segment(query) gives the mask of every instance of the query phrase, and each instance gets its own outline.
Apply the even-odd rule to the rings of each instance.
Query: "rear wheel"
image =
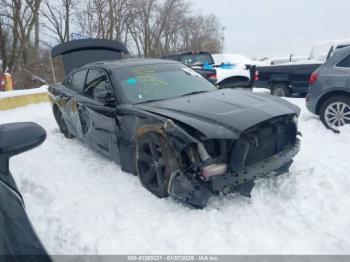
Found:
[[[290,97],[291,95],[291,93],[288,87],[285,83],[275,83],[277,84],[272,84],[271,89],[271,94],[275,96],[282,97]]]
[[[347,124],[350,124],[350,97],[342,95],[338,95],[329,98],[325,101],[322,104],[320,108],[320,118],[322,122],[326,127],[337,131],[339,127],[343,126]]]
[[[150,132],[139,137],[136,150],[136,166],[137,172],[143,186],[149,191],[158,197],[163,198],[168,196],[168,187],[170,178],[172,173],[177,170],[177,162],[173,151],[166,141],[164,137],[154,132]]]
[[[58,124],[60,131],[66,138],[70,139],[74,137],[69,131],[63,116],[60,110],[58,109],[56,110],[55,111],[57,124]]]

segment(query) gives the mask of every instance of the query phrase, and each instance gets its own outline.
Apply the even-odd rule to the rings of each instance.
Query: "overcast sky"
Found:
[[[225,52],[234,52],[243,54],[250,57],[279,56],[288,56],[291,52],[295,55],[309,55],[311,47],[313,43],[324,40],[330,40],[344,38],[350,38],[350,0],[191,0],[194,4],[194,10],[207,14],[212,13],[219,17],[221,24],[226,27],[225,34]]]

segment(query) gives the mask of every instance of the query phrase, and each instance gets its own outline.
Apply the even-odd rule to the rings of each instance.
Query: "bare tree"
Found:
[[[220,47],[219,34],[220,26],[216,17],[212,15],[206,16],[197,15],[195,16],[189,16],[189,10],[190,4],[184,0],[165,0],[161,1],[153,0],[137,0],[129,2],[129,7],[131,20],[130,27],[130,33],[138,49],[138,53],[141,54],[140,49],[141,46],[143,56],[148,57],[158,57],[168,53],[183,50],[197,51],[201,50],[213,51],[218,52]]]
[[[215,16],[189,16],[190,2],[187,0],[89,0],[76,6],[77,10],[76,14],[76,26],[79,32],[89,37],[109,39],[116,39],[130,45],[137,50],[138,56],[151,57],[158,57],[171,52],[175,52],[179,50],[218,50],[219,38],[219,30],[220,26]]]
[[[9,31],[10,31],[8,26],[6,26],[6,20],[4,17],[0,17],[0,55],[3,61],[1,71],[4,71],[5,69],[9,64],[10,63],[8,45],[10,40],[9,39]],[[11,64],[13,63],[11,60]]]
[[[132,15],[133,18],[130,24],[131,27],[130,32],[137,46],[142,47],[143,55],[146,57],[150,57],[159,56],[170,50],[171,46],[174,46],[177,32],[180,26],[185,26],[179,22],[185,17],[188,10],[188,4],[183,0],[167,0],[163,1],[151,0],[141,0],[137,1],[131,1],[128,9]]]
[[[221,47],[219,31],[220,25],[218,21],[216,16],[212,15],[205,16],[200,15],[186,18],[185,22],[187,26],[183,27],[180,32],[182,40],[182,45],[177,48],[183,50],[202,51],[206,51],[214,53],[220,52]]]
[[[42,0],[26,0],[26,2],[29,7],[30,8],[33,15],[34,29],[34,57],[36,61],[38,60],[39,50],[39,34],[40,30],[39,25],[39,11]]]
[[[76,4],[76,0],[59,0],[54,3],[49,0],[43,0],[43,4],[40,10],[40,14],[44,17],[45,21],[43,27],[51,33],[56,40],[60,43],[66,42],[70,40],[70,26],[72,23],[71,18],[74,11],[74,8]]]
[[[39,43],[45,43],[46,47],[56,43],[63,43],[70,40],[71,28],[84,35],[96,38],[115,39],[124,42],[131,51],[136,50],[137,56],[152,57],[158,57],[170,53],[181,51],[202,51],[219,52],[221,45],[219,32],[221,27],[217,18],[212,15],[206,16],[190,13],[191,4],[189,0],[57,0],[0,0],[0,55],[3,62],[3,67],[7,66],[13,69],[25,71],[33,71],[37,75],[45,70],[46,61]],[[39,38],[45,36],[44,40]]]
[[[28,58],[30,46],[30,39],[34,23],[34,17],[31,8],[27,5],[25,1],[21,0],[1,0],[2,12],[0,15],[1,17],[1,33],[4,38],[2,41],[7,42],[5,46],[6,50],[2,48],[2,55],[6,61],[7,66],[11,69],[19,62],[20,58],[25,65],[28,61]]]
[[[127,2],[131,0],[88,0],[86,5],[82,4],[76,7],[80,10],[77,14],[76,24],[78,29],[84,35],[97,38],[112,39],[117,39],[121,41],[127,42],[127,34],[124,33],[127,31],[127,27],[129,17],[129,13],[127,9]]]

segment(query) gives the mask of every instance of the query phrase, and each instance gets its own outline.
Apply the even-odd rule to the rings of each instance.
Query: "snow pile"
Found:
[[[325,61],[330,50],[332,46],[334,46],[334,50],[333,51],[338,47],[336,46],[346,45],[350,45],[350,39],[339,39],[337,40],[330,40],[322,41],[317,43],[312,47],[310,55],[310,59],[318,61],[322,63],[325,62]]]
[[[214,60],[215,64],[217,64],[219,65],[223,63],[237,64],[248,65],[265,65],[265,63],[263,63],[260,61],[256,61],[246,57],[240,54],[230,53],[227,53],[223,54],[213,54],[212,56]]]
[[[48,85],[44,85],[38,88],[27,89],[21,90],[17,90],[2,92],[0,92],[0,99],[4,98],[20,96],[36,94],[45,93],[47,93]]]
[[[67,140],[59,132],[48,103],[33,105],[0,113],[0,123],[20,121],[34,121],[45,127],[48,135],[47,140],[41,147],[12,159],[11,166],[14,176],[26,202],[27,211],[40,237],[50,254],[195,254],[199,253],[212,254],[348,254],[350,250],[350,193],[350,167],[349,163],[350,141],[350,127],[343,128],[340,135],[325,129],[317,117],[305,110],[304,99],[288,99],[303,108],[299,123],[303,135],[301,152],[297,155],[289,173],[275,179],[269,178],[258,181],[250,199],[235,195],[213,197],[205,210],[194,210],[171,199],[158,199],[141,187],[137,177],[122,172],[118,165],[95,152],[76,139]]]

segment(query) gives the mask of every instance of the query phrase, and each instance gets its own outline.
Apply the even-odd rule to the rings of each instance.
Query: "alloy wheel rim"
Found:
[[[157,143],[154,138],[153,141],[148,141],[140,145],[138,160],[138,166],[141,177],[142,182],[147,188],[153,192],[161,192],[165,186],[166,180],[169,175],[169,169],[166,164],[162,155],[160,143]]]
[[[338,129],[340,127],[345,125],[346,124],[350,124],[350,106],[343,102],[334,102],[327,107],[325,111],[325,120],[328,125],[329,126],[334,129]]]

